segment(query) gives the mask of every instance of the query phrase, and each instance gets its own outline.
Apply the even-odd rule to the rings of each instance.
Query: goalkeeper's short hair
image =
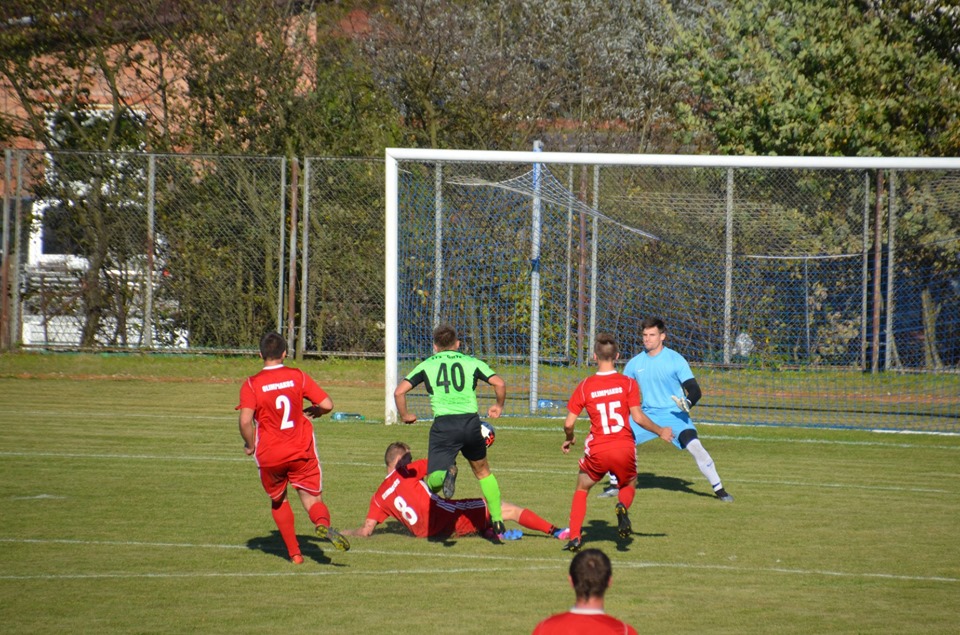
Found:
[[[661,333],[667,330],[664,322],[661,318],[657,317],[648,317],[641,322],[641,330],[645,330],[651,328],[657,328]]]

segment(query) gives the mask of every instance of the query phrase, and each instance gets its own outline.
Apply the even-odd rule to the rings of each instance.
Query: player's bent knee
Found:
[[[475,461],[473,460],[469,460],[470,465],[477,479],[481,479],[490,475],[491,471],[487,459],[483,458]]]
[[[678,442],[681,449],[686,449],[689,443],[698,438],[696,430],[692,429],[686,429],[681,432],[678,436]]]

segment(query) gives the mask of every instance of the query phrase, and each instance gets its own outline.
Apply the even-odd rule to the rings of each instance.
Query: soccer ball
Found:
[[[484,421],[481,421],[481,434],[488,448],[494,444],[495,440],[495,431],[492,425]]]

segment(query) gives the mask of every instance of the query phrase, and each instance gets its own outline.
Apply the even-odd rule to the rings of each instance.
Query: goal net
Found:
[[[642,351],[640,322],[657,315],[668,324],[668,344],[689,359],[705,394],[697,413],[700,421],[935,430],[960,430],[960,306],[958,252],[960,229],[960,160],[748,158],[449,151],[387,150],[386,417],[394,422],[393,388],[417,361],[432,354],[432,329],[442,321],[457,328],[464,351],[487,361],[508,383],[507,415],[563,416],[570,391],[590,370],[593,338],[600,331],[613,332],[621,346],[621,362]],[[425,394],[409,395],[420,417],[430,413]],[[482,413],[492,399],[492,391],[480,390]],[[936,234],[911,226],[921,222],[939,230]],[[880,254],[875,253],[879,204]]]

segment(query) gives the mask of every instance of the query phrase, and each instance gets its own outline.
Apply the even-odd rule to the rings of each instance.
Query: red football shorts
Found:
[[[589,454],[585,453],[579,462],[580,468],[595,482],[600,481],[608,471],[613,473],[622,485],[637,477],[636,456],[636,446],[631,442],[629,446],[617,445],[608,448],[592,449]]]
[[[265,491],[272,500],[281,500],[288,485],[292,485],[296,489],[305,491],[315,496],[320,494],[322,490],[322,479],[319,461],[312,457],[307,459],[301,459],[274,466],[263,466],[259,467],[261,482]]]
[[[490,524],[489,517],[485,503],[482,506],[478,505],[464,509],[456,521],[455,532],[456,536],[467,536],[475,534],[481,534]]]

